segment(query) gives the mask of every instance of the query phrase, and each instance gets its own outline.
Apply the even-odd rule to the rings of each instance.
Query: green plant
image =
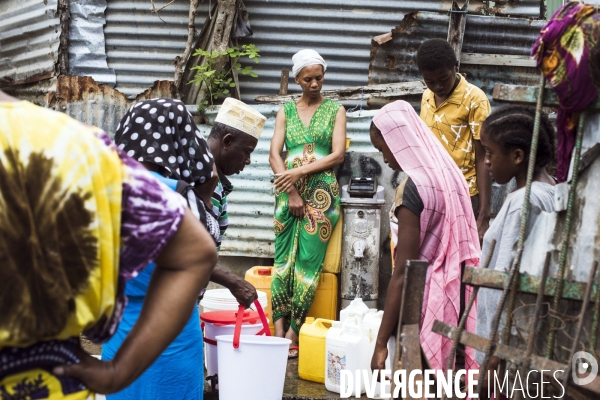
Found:
[[[201,112],[215,101],[220,96],[228,96],[230,93],[230,89],[236,87],[236,83],[233,80],[232,71],[240,72],[244,75],[248,75],[254,78],[259,76],[253,71],[251,66],[247,66],[243,67],[239,61],[241,58],[246,57],[258,64],[260,56],[260,51],[253,43],[239,47],[231,47],[224,51],[209,51],[201,49],[196,49],[193,56],[200,56],[204,57],[204,64],[191,68],[197,72],[191,83],[205,86],[205,96],[199,101],[198,108]],[[222,68],[218,72],[215,66],[220,57],[229,57],[231,68]]]

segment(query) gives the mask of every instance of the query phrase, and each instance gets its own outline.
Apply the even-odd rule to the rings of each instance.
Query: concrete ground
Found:
[[[282,400],[327,400],[340,399],[340,394],[327,391],[324,384],[303,380],[298,377],[298,359],[288,361],[286,377]],[[101,355],[101,346],[92,343],[84,337],[80,338],[84,350],[93,355]],[[212,392],[209,384],[205,384],[205,400],[219,400],[218,392]],[[104,400],[105,396],[97,395],[96,400]],[[364,396],[359,399],[365,400],[368,397]]]
[[[298,359],[288,361],[287,371],[282,400],[327,400],[340,399],[340,394],[327,391],[324,384],[303,380],[298,377]],[[211,392],[210,387],[205,387],[205,393],[204,400],[219,400],[218,393]],[[364,400],[369,399],[364,395],[359,399]],[[351,399],[355,399],[354,395]]]

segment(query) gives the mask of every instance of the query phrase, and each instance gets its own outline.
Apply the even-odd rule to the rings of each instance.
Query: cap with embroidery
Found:
[[[230,126],[259,139],[266,121],[266,117],[246,104],[238,100],[229,97],[225,99],[215,120],[217,122]]]

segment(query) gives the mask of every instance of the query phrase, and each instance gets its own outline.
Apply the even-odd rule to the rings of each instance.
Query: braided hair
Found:
[[[492,112],[482,125],[482,130],[506,152],[518,148],[525,152],[527,159],[530,152],[536,110],[532,107],[527,107],[520,105],[509,105]],[[537,171],[553,162],[555,158],[555,131],[546,114],[541,112],[539,139],[535,167]]]

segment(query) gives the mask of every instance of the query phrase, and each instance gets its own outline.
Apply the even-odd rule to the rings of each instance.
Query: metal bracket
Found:
[[[508,277],[508,273],[505,272],[473,267],[466,267],[463,276],[463,283],[475,286],[480,286],[502,290],[504,286],[505,281]],[[582,282],[568,281],[564,281],[564,286],[562,295],[562,299],[583,301],[587,283]],[[533,294],[537,294],[539,286],[541,282],[541,277],[524,274],[520,274],[520,281],[519,292]],[[558,280],[553,278],[548,278],[545,286],[544,295],[549,296],[554,296]],[[592,288],[592,297],[594,300],[598,289],[598,285],[594,284]]]
[[[527,103],[536,103],[539,92],[539,86],[530,86],[512,85],[496,83],[493,90],[492,95],[494,101],[504,102]],[[544,92],[543,106],[557,107],[560,105],[558,98],[552,88],[546,88]],[[596,110],[600,109],[600,98],[597,98],[587,109]]]
[[[418,369],[422,370],[420,336],[420,332],[419,328],[428,263],[424,261],[407,260],[406,264],[403,290],[396,337],[396,350],[394,360],[392,360],[392,367],[393,375],[398,370],[403,369],[407,370]],[[391,391],[394,392],[394,383],[392,380],[392,386]]]

